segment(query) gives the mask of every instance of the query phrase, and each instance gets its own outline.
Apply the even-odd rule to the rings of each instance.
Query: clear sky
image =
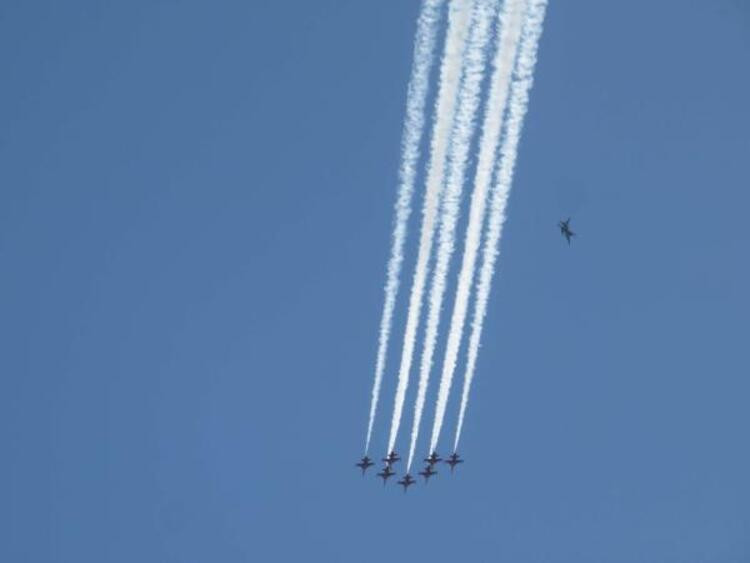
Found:
[[[69,2],[4,0],[0,12],[0,558],[7,562],[182,563],[269,561],[500,561],[522,563],[740,563],[750,560],[750,389],[748,352],[750,92],[750,8],[745,0],[655,1],[551,0],[476,378],[461,446],[466,464],[404,494],[353,468],[364,442],[399,157],[399,145],[418,4],[416,0]],[[385,447],[411,266],[408,262],[372,450],[378,456]],[[555,227],[568,214],[579,235],[569,249]],[[405,449],[415,388],[411,385],[399,448]],[[444,454],[456,422],[453,396],[442,442]],[[431,422],[434,381],[426,415]]]

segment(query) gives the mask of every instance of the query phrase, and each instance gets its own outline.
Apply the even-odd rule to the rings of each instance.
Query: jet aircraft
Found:
[[[394,472],[390,466],[391,465],[386,465],[381,472],[378,473],[377,476],[383,479],[383,480],[384,487],[387,481],[391,476],[395,475],[395,470]]]
[[[357,466],[361,468],[363,477],[368,468],[373,465],[374,465],[374,463],[368,456],[364,456],[361,461],[355,464]]]
[[[437,474],[438,472],[434,470],[432,465],[428,464],[423,471],[419,472],[419,475],[423,476],[425,480],[425,484],[426,483],[428,482],[430,477]]]
[[[463,463],[464,460],[459,459],[459,455],[457,453],[453,453],[446,461],[446,463],[450,465],[451,473],[453,473],[455,466],[460,463]]]
[[[404,488],[404,492],[405,494],[408,488],[408,487],[416,482],[411,476],[411,475],[407,473],[402,480],[398,481],[398,484],[403,486]]]
[[[562,235],[566,238],[569,245],[570,243],[571,237],[575,236],[575,233],[571,231],[569,224],[571,219],[570,217],[564,221],[560,221],[558,225],[560,229]]]
[[[401,459],[395,452],[396,451],[391,451],[386,457],[381,460],[384,462],[389,466],[398,461]]]
[[[424,462],[428,463],[430,467],[434,466],[436,463],[442,461],[442,457],[441,459],[435,451],[431,455],[424,459]]]

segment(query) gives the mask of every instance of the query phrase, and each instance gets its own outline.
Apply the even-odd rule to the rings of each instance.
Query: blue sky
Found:
[[[364,438],[399,158],[400,135],[418,2],[414,1],[222,2],[9,2],[0,7],[0,436],[0,560],[23,562],[383,561],[439,561],[738,563],[750,558],[750,481],[747,326],[749,308],[748,208],[750,9],[742,0],[634,2],[552,1],[549,8],[475,383],[462,442],[463,467],[404,494],[355,473]],[[372,451],[380,455],[387,437],[405,296],[411,272],[408,265]],[[556,221],[571,214],[578,237],[568,249],[556,230]],[[452,434],[456,408],[452,401],[444,441]],[[405,428],[409,427],[414,387],[407,398]]]

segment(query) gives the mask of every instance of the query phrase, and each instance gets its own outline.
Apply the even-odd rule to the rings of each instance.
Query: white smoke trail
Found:
[[[407,474],[411,466],[419,430],[438,332],[441,309],[449,267],[455,244],[455,228],[458,217],[468,155],[475,126],[476,115],[480,101],[481,88],[484,75],[487,46],[490,38],[493,16],[497,9],[497,0],[480,0],[475,7],[469,40],[464,59],[463,81],[460,89],[454,127],[450,140],[448,178],[443,197],[436,264],[431,284],[424,348],[422,354],[418,387],[407,467]]]
[[[496,180],[493,190],[487,236],[483,250],[483,263],[480,272],[469,346],[465,377],[460,410],[454,444],[454,452],[458,447],[471,384],[473,378],[496,260],[499,253],[499,247],[508,196],[511,189],[518,145],[525,115],[528,107],[529,92],[533,82],[533,74],[536,61],[538,45],[543,26],[547,0],[531,0],[525,23],[515,75],[511,91],[505,136],[501,150]]]
[[[378,347],[374,381],[371,396],[371,404],[366,438],[365,455],[368,451],[379,398],[394,310],[399,284],[407,226],[411,210],[411,203],[420,152],[419,148],[422,138],[425,120],[424,116],[429,84],[429,77],[434,58],[440,12],[444,0],[424,0],[418,20],[414,51],[414,59],[407,94],[407,101],[402,143],[402,158],[399,173],[399,182],[397,200],[395,207],[395,222],[392,238],[391,253],[388,262],[384,306],[380,324]]]
[[[442,426],[465,323],[485,213],[487,194],[490,187],[493,168],[500,142],[503,119],[517,48],[521,33],[525,0],[506,0],[499,15],[499,24],[489,97],[486,107],[479,149],[479,155],[470,207],[469,220],[465,237],[465,245],[443,365],[429,452],[435,451]]]
[[[437,213],[444,180],[443,175],[449,134],[453,120],[456,98],[460,76],[462,58],[470,16],[470,8],[473,3],[469,0],[454,0],[450,6],[448,26],[444,55],[441,63],[440,80],[435,110],[435,122],[431,140],[431,154],[427,177],[418,255],[410,297],[396,393],[394,401],[394,408],[387,452],[393,451],[401,419],[416,338],[429,259],[431,254]]]

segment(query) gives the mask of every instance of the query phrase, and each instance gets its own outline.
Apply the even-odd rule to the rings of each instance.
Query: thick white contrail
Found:
[[[469,220],[465,237],[465,244],[443,365],[430,446],[430,453],[435,451],[442,426],[465,323],[485,213],[487,194],[489,190],[495,161],[500,141],[503,119],[517,48],[521,34],[525,0],[506,0],[500,12],[499,24],[490,90],[485,112],[479,149],[479,155],[469,213]]]
[[[444,55],[441,63],[440,80],[435,109],[435,121],[431,141],[431,150],[426,183],[420,239],[417,260],[410,296],[393,414],[387,452],[393,451],[400,423],[409,377],[419,320],[425,283],[428,270],[428,264],[432,249],[436,218],[444,181],[443,176],[449,135],[453,121],[456,98],[459,83],[463,52],[470,20],[472,0],[453,0],[450,6]]]
[[[421,359],[420,372],[407,466],[409,472],[414,455],[437,338],[441,310],[450,263],[455,244],[455,228],[458,217],[468,155],[475,126],[476,115],[480,101],[481,87],[485,72],[486,53],[498,0],[479,0],[475,7],[469,39],[464,58],[464,67],[455,120],[450,140],[447,179],[442,205],[436,262],[431,284],[424,346]]]
[[[499,253],[499,243],[505,218],[505,212],[508,196],[511,188],[519,141],[524,119],[528,106],[529,92],[533,82],[533,74],[536,61],[538,45],[542,30],[547,0],[530,0],[529,7],[524,27],[516,69],[516,73],[511,89],[505,136],[501,149],[499,163],[492,198],[487,235],[483,249],[483,261],[479,276],[477,292],[460,410],[454,444],[454,452],[458,447],[471,384],[473,378],[496,260]]]
[[[418,20],[414,51],[414,59],[407,94],[407,101],[402,143],[402,158],[399,173],[399,182],[397,200],[395,207],[395,221],[392,239],[391,253],[388,262],[384,305],[380,325],[378,347],[365,449],[365,455],[368,451],[380,392],[396,299],[398,291],[408,221],[411,213],[411,202],[420,154],[420,144],[422,139],[425,119],[425,108],[429,86],[429,77],[435,54],[440,13],[444,0],[424,0]]]

